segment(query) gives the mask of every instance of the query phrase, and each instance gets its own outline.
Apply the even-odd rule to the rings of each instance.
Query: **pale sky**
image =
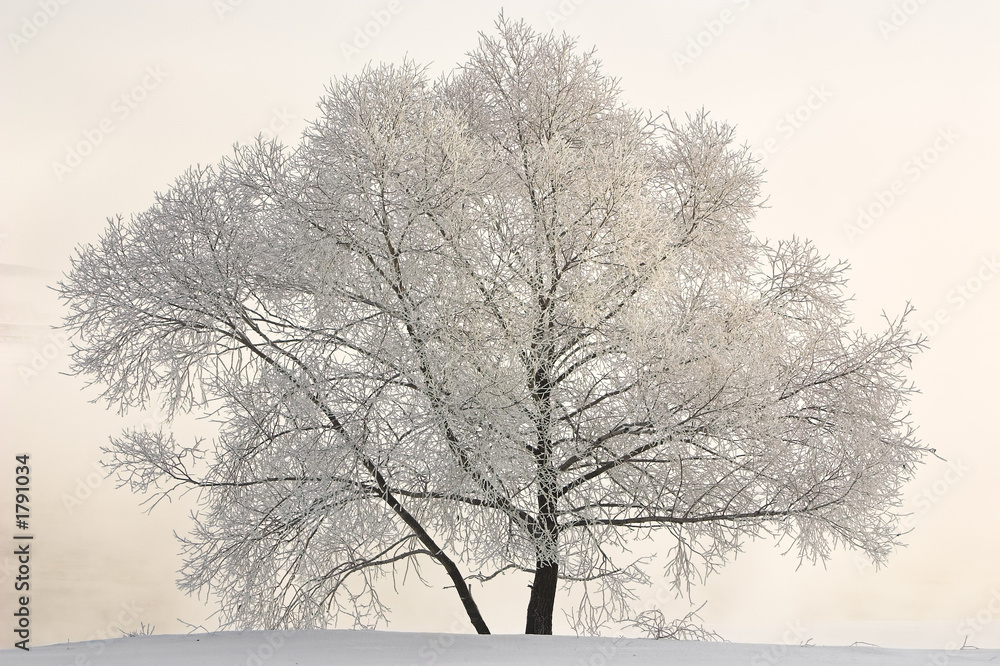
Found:
[[[67,269],[74,246],[97,240],[109,215],[139,213],[189,165],[212,163],[261,131],[295,144],[330,78],[356,72],[369,60],[399,62],[405,55],[441,73],[462,60],[501,10],[542,30],[565,30],[597,54],[633,105],[679,115],[705,107],[765,159],[767,205],[754,226],[762,238],[808,237],[833,259],[847,259],[858,325],[875,328],[883,311],[896,316],[909,300],[918,308],[910,323],[930,336],[930,349],[916,359],[910,377],[922,391],[910,405],[920,436],[949,463],[931,457],[905,491],[904,508],[913,514],[906,543],[877,573],[857,554],[840,550],[825,566],[799,565],[782,544],[760,540],[693,593],[706,625],[731,641],[848,644],[861,641],[885,646],[943,648],[955,643],[1000,648],[1000,520],[997,508],[1000,450],[995,424],[1000,235],[994,203],[1000,148],[1000,3],[983,0],[730,0],[506,2],[201,0],[72,2],[4,0],[0,7],[0,111],[5,138],[0,175],[0,322],[6,327],[0,353],[3,400],[0,453],[0,542],[12,544],[15,454],[31,455],[32,644],[91,639],[111,625],[134,630],[140,620],[164,634],[187,631],[183,623],[210,626],[213,606],[185,597],[173,586],[180,563],[172,531],[186,532],[189,504],[162,505],[146,516],[137,497],[101,478],[94,467],[109,436],[157,416],[109,411],[78,378],[66,376],[65,346],[41,327],[59,321],[60,305],[44,287]],[[393,602],[390,630],[471,631],[453,591],[415,587]],[[528,580],[511,579],[476,592],[485,617],[496,633],[522,632]],[[0,629],[8,637],[14,600],[11,556],[0,557]],[[689,604],[667,599],[667,613],[684,614]],[[557,610],[556,633],[569,631]]]

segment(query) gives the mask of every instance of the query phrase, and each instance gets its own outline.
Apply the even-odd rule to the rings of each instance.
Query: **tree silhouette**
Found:
[[[415,63],[375,67],[332,83],[297,149],[259,140],[212,167],[190,169],[143,214],[111,220],[99,243],[81,248],[61,289],[74,346],[74,371],[90,377],[121,410],[159,402],[170,412],[209,413],[221,423],[217,440],[184,445],[165,432],[131,431],[112,441],[106,462],[133,491],[163,496],[196,488],[202,507],[184,544],[183,590],[215,590],[223,626],[324,627],[343,612],[365,627],[386,617],[375,583],[379,575],[429,562],[442,566],[477,632],[489,631],[468,583],[520,571],[532,577],[525,631],[550,634],[558,585],[588,587],[571,620],[586,632],[629,617],[635,586],[648,581],[646,560],[627,561],[628,545],[639,539],[673,537],[666,573],[681,593],[695,577],[719,567],[749,535],[787,535],[805,560],[824,558],[840,543],[882,560],[894,544],[898,492],[923,454],[904,411],[911,390],[902,373],[923,341],[910,338],[903,313],[875,335],[853,330],[843,291],[845,264],[830,265],[808,241],[762,242],[747,227],[759,206],[760,171],[746,149],[733,145],[733,129],[699,113],[682,122],[629,109],[591,52],[579,53],[571,38],[540,34],[503,18],[460,68],[435,82]]]

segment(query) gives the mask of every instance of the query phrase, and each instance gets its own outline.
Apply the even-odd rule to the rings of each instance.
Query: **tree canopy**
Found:
[[[558,584],[598,589],[600,601],[571,611],[571,621],[587,632],[630,617],[629,601],[649,578],[647,562],[627,559],[628,545],[639,539],[670,539],[666,574],[678,591],[721,564],[750,536],[769,534],[792,538],[802,559],[816,561],[841,544],[860,549],[881,563],[895,542],[899,491],[926,450],[916,441],[905,406],[912,389],[903,373],[923,342],[910,336],[903,311],[875,334],[854,329],[845,294],[845,263],[831,264],[810,242],[796,238],[772,244],[757,238],[748,227],[760,205],[761,169],[730,128],[701,111],[682,120],[628,108],[592,52],[580,52],[572,40],[501,19],[460,67],[436,80],[414,62],[376,66],[332,82],[298,147],[260,140],[210,167],[191,168],[144,213],[111,220],[98,244],[81,247],[61,290],[74,346],[74,370],[101,386],[107,400],[123,409],[159,403],[169,411],[210,414],[221,426],[214,441],[182,443],[165,431],[129,431],[112,441],[105,463],[135,491],[160,497],[194,488],[201,508],[183,545],[182,590],[215,592],[224,627],[324,627],[342,614],[370,627],[386,617],[376,580],[400,567],[442,566],[476,630],[490,631],[469,584],[511,574],[531,576],[525,631],[551,634]]]

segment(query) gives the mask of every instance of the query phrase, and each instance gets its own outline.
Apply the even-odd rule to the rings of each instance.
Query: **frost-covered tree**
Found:
[[[489,632],[468,584],[519,571],[531,576],[525,631],[550,634],[559,583],[586,591],[570,619],[585,630],[631,618],[629,602],[648,577],[647,561],[623,559],[636,539],[669,539],[666,575],[683,594],[695,579],[724,563],[747,538],[770,533],[792,539],[804,560],[825,558],[841,543],[883,560],[893,545],[900,488],[925,452],[914,437],[904,406],[912,389],[902,374],[923,343],[908,334],[904,312],[875,334],[854,330],[844,301],[844,264],[829,265],[806,240],[763,243],[748,229],[759,203],[760,170],[729,128],[700,112],[682,122],[629,109],[592,54],[575,51],[574,42],[501,19],[460,68],[436,81],[413,63],[372,68],[332,83],[298,148],[259,141],[213,167],[189,170],[143,214],[112,220],[99,243],[81,248],[60,291],[68,303],[76,372],[90,377],[120,409],[160,404],[171,413],[207,413],[220,423],[217,439],[183,444],[167,432],[131,431],[112,441],[106,462],[132,490],[157,498],[196,488],[201,507],[183,547],[182,589],[217,593],[223,626],[323,627],[345,614],[370,627],[384,617],[377,577],[431,562],[448,576],[477,632]]]

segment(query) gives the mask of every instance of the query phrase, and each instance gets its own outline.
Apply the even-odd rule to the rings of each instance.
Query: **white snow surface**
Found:
[[[18,649],[0,651],[0,664],[119,666],[245,666],[360,664],[365,666],[486,664],[497,665],[543,664],[547,666],[681,665],[822,666],[829,665],[932,666],[990,663],[1000,664],[1000,649],[970,649],[959,651],[896,649],[863,646],[843,647],[800,646],[559,636],[498,635],[488,636],[376,631],[319,630],[277,632],[257,631],[145,636],[34,647],[28,653]]]

